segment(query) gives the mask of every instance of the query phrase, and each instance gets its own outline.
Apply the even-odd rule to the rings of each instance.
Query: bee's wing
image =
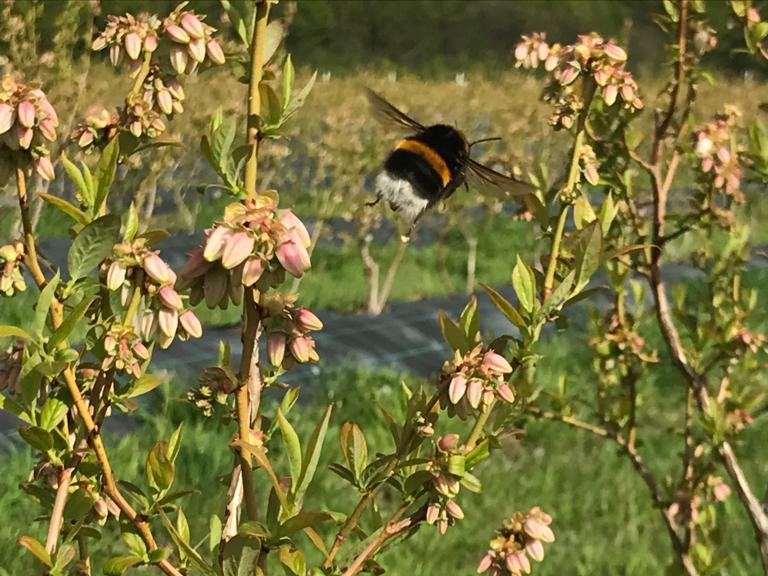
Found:
[[[367,97],[376,115],[377,119],[383,123],[392,124],[418,132],[424,130],[424,126],[395,107],[378,94],[371,90],[366,88]]]
[[[494,195],[509,196],[522,196],[534,193],[536,191],[536,187],[530,184],[505,175],[482,164],[470,158],[468,162],[467,180],[469,185],[482,191],[490,193]]]

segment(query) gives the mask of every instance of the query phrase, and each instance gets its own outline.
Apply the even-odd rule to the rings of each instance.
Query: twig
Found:
[[[383,311],[394,283],[396,273],[405,254],[408,244],[404,242],[399,242],[398,245],[397,251],[387,270],[384,283],[381,289],[376,307],[375,313],[379,314]]]

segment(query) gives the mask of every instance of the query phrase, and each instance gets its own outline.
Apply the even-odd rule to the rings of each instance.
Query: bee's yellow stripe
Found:
[[[394,149],[404,150],[415,154],[427,161],[430,166],[441,178],[443,187],[446,187],[451,180],[451,173],[443,158],[435,151],[425,144],[417,140],[411,139],[403,139]]]

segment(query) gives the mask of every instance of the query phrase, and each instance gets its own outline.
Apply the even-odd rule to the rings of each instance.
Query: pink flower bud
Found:
[[[125,280],[127,271],[124,265],[121,262],[113,261],[108,269],[107,278],[107,286],[108,290],[113,291],[121,287]]]
[[[724,482],[717,485],[713,488],[713,494],[716,500],[720,502],[724,501],[729,497],[731,493],[731,488]]]
[[[446,508],[447,512],[455,519],[460,520],[464,518],[464,513],[462,509],[454,500],[447,501]]]
[[[449,385],[449,398],[452,404],[456,404],[461,401],[467,389],[467,382],[464,376],[460,374],[456,374],[452,379]]]
[[[550,72],[554,70],[558,66],[559,62],[559,58],[556,53],[551,52],[547,58],[544,63],[544,67],[546,71]]]
[[[26,128],[20,125],[17,125],[17,134],[18,140],[20,147],[26,150],[30,148],[34,133],[33,128]]]
[[[273,332],[268,336],[267,343],[267,351],[270,362],[274,367],[280,366],[283,362],[286,344],[286,334],[279,332]]]
[[[727,147],[722,146],[718,149],[716,153],[719,160],[724,164],[730,163],[731,158],[731,154]]]
[[[147,360],[149,357],[149,351],[143,343],[139,341],[134,344],[132,348],[134,354],[143,360]]]
[[[538,519],[533,517],[528,517],[524,523],[524,530],[531,538],[543,541],[544,542],[553,542],[555,539],[554,534],[549,527]]]
[[[84,130],[79,139],[78,140],[78,147],[84,148],[88,146],[92,143],[94,139],[94,135],[92,131],[88,130]]]
[[[198,39],[204,38],[204,28],[197,16],[187,11],[181,18],[181,25],[191,38]]]
[[[447,434],[443,436],[438,440],[437,445],[440,450],[444,452],[449,452],[457,450],[459,446],[460,440],[460,435],[453,433],[451,434]]]
[[[179,317],[179,322],[186,333],[195,338],[200,338],[202,335],[202,326],[200,320],[192,310],[185,310]]]
[[[537,49],[537,54],[538,60],[543,61],[548,57],[550,51],[549,46],[546,42],[539,42]]]
[[[712,168],[714,164],[714,159],[710,156],[708,156],[702,159],[701,167],[702,171],[706,173],[710,171]]]
[[[172,66],[176,73],[180,75],[185,73],[188,61],[188,56],[185,48],[180,46],[173,46],[170,51],[170,61]]]
[[[515,399],[514,393],[510,387],[507,383],[503,383],[497,390],[498,396],[510,404],[514,403]]]
[[[142,44],[141,39],[138,34],[134,32],[129,32],[124,38],[124,45],[129,58],[132,60],[136,60],[141,53]]]
[[[179,311],[183,310],[183,304],[179,295],[173,287],[169,285],[165,285],[160,289],[158,294],[161,301],[164,306],[169,309]]]
[[[91,49],[94,51],[98,51],[102,50],[106,47],[107,43],[106,38],[102,36],[100,36],[94,40],[92,44]]]
[[[22,101],[18,106],[17,110],[18,120],[21,125],[27,128],[30,128],[34,126],[36,113],[34,105],[29,101]]]
[[[44,118],[39,124],[39,129],[43,136],[48,140],[52,142],[56,140],[57,136],[55,127],[53,121],[49,118]]]
[[[512,368],[508,361],[502,356],[491,350],[485,354],[482,364],[484,368],[499,374],[506,374],[512,372]]]
[[[521,62],[526,59],[529,50],[527,42],[524,41],[517,44],[514,52],[514,56],[516,60]]]
[[[163,113],[167,115],[171,115],[173,111],[173,98],[168,90],[162,89],[157,94],[157,99],[159,107]]]
[[[256,283],[263,273],[264,269],[264,264],[260,258],[249,258],[244,265],[242,276],[242,284],[247,287],[251,286]]]
[[[54,179],[55,175],[54,168],[49,156],[42,156],[37,159],[35,164],[36,172],[44,179],[50,181]]]
[[[436,522],[439,516],[440,512],[440,508],[435,504],[431,504],[427,509],[426,516],[425,521],[426,519],[427,524],[432,525]]]
[[[157,328],[157,321],[154,313],[150,311],[146,311],[142,317],[141,322],[140,331],[142,339],[146,341],[149,341],[153,339]]]
[[[310,359],[310,350],[312,346],[312,342],[308,337],[303,336],[294,338],[290,341],[289,347],[292,355],[299,363],[307,363]]]
[[[436,491],[441,494],[449,498],[454,496],[452,483],[448,481],[448,480],[444,474],[439,474],[433,478],[433,485]]]
[[[0,134],[3,134],[9,130],[13,124],[15,120],[15,111],[14,107],[8,104],[4,103],[0,103]]]
[[[172,277],[172,272],[168,265],[156,254],[150,254],[144,258],[143,267],[147,274],[156,282],[161,285],[171,283]]]
[[[147,35],[144,40],[143,46],[145,51],[149,53],[153,52],[157,49],[158,45],[158,39],[155,34],[150,32]]]
[[[206,51],[205,41],[201,39],[193,39],[187,46],[187,52],[194,61],[198,63],[202,63],[205,59]]]
[[[184,100],[185,96],[183,88],[177,80],[173,79],[167,82],[166,87],[174,98],[180,101]]]
[[[579,70],[575,67],[571,65],[567,65],[561,72],[559,79],[560,84],[563,86],[567,86],[575,81],[579,74]]]
[[[209,58],[214,64],[221,65],[225,63],[226,59],[223,51],[221,47],[217,41],[212,39],[206,43],[206,51]]]
[[[615,61],[620,62],[625,62],[627,59],[627,55],[625,51],[620,47],[613,43],[609,43],[604,46],[604,53],[610,58]]]
[[[490,554],[485,554],[479,563],[477,567],[477,573],[479,574],[484,572],[488,570],[491,565],[493,560]]]
[[[526,542],[526,551],[528,555],[535,560],[541,562],[544,557],[544,550],[543,545],[541,541],[536,539],[531,539]]]
[[[158,326],[161,333],[169,338],[173,338],[177,331],[179,316],[177,311],[165,308],[161,308],[158,314]]]
[[[231,238],[234,234],[233,230],[224,226],[218,225],[214,229],[206,241],[203,253],[203,258],[210,263],[220,259]]]
[[[306,228],[301,220],[290,210],[286,210],[281,214],[279,219],[281,224],[285,227],[287,231],[292,232],[297,236],[305,248],[309,248],[311,244],[311,238]]]
[[[317,316],[307,308],[300,308],[295,316],[296,322],[299,328],[304,331],[317,331],[322,330],[323,324]]]
[[[449,525],[447,519],[443,518],[437,521],[437,523],[438,529],[441,535],[444,535],[447,531]]]
[[[603,89],[603,100],[608,106],[612,106],[615,102],[618,94],[618,88],[615,84],[610,84]]]
[[[190,42],[190,38],[187,32],[182,28],[175,24],[171,24],[165,28],[165,31],[174,43],[175,42],[181,44],[187,44]]]
[[[246,260],[252,254],[255,244],[255,239],[248,232],[242,231],[238,231],[229,237],[222,253],[222,264],[225,269],[231,269],[237,266]]]
[[[530,563],[527,557],[523,551],[518,551],[514,552],[510,552],[506,557],[506,564],[509,571],[513,574],[530,573]]]
[[[130,123],[129,130],[136,138],[139,138],[143,132],[143,128],[142,124],[140,120],[136,120]]]
[[[625,102],[630,103],[635,99],[635,88],[630,84],[624,84],[621,88],[621,94],[622,98]]]
[[[122,52],[119,44],[114,44],[110,46],[110,61],[113,66],[117,67],[121,60]]]
[[[472,408],[476,409],[479,407],[484,389],[484,386],[482,381],[478,379],[473,379],[469,381],[466,394],[467,400]]]
[[[295,277],[299,278],[303,276],[304,272],[311,267],[310,259],[306,249],[294,235],[280,244],[277,248],[276,253],[278,260],[285,270]]]

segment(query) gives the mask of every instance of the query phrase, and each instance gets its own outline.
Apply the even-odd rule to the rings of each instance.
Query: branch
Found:
[[[378,314],[382,312],[385,306],[392,288],[397,271],[407,249],[408,243],[400,241],[396,253],[388,268],[384,283],[381,290],[376,307],[376,313]]]

